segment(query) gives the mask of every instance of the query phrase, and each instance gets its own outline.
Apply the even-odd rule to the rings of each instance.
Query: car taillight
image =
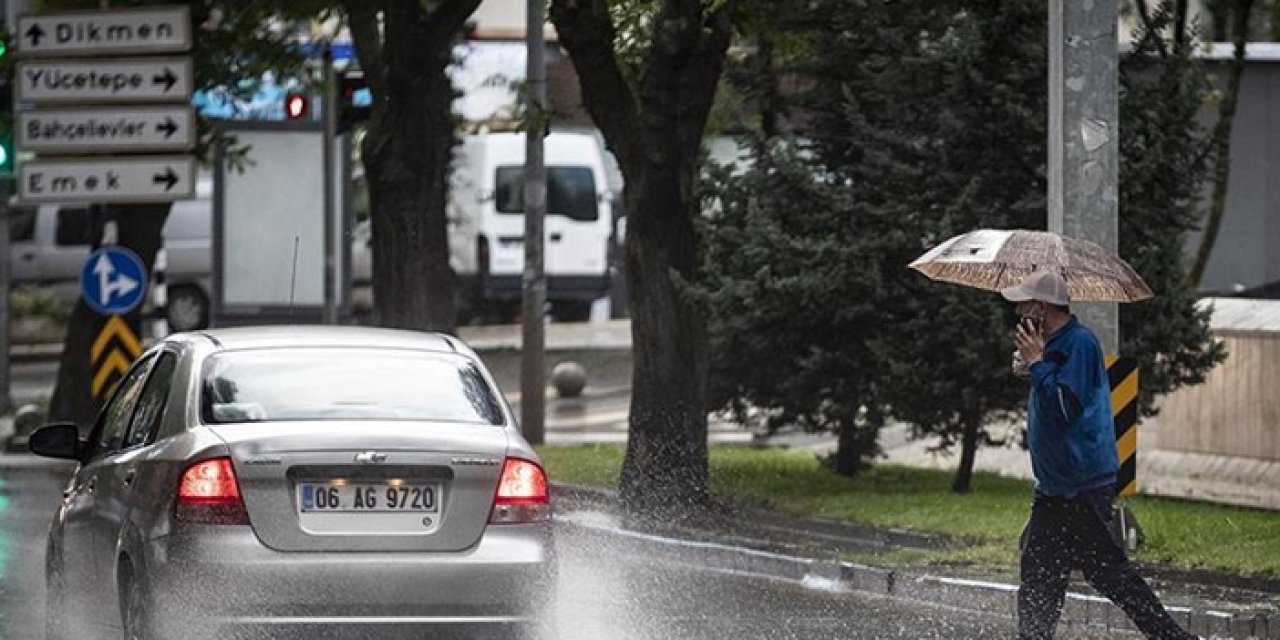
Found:
[[[541,466],[534,462],[518,458],[507,458],[504,463],[495,498],[490,520],[491,524],[506,524],[539,522],[548,520],[551,515],[549,487],[546,475]]]
[[[176,509],[176,517],[179,521],[196,524],[250,524],[230,458],[222,457],[205,460],[192,464],[184,471],[179,484]]]

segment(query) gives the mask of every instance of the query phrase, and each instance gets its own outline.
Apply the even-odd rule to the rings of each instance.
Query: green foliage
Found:
[[[736,176],[722,170],[710,173],[707,190],[720,207],[708,220],[707,288],[712,292],[712,401],[744,418],[763,414],[771,428],[794,424],[817,430],[840,427],[840,417],[859,416],[864,434],[887,415],[913,425],[915,435],[936,437],[939,449],[983,444],[982,425],[1023,408],[1025,383],[1011,377],[1010,307],[995,295],[930,281],[904,267],[931,245],[974,228],[1045,228],[1047,80],[1045,6],[1036,0],[1004,2],[869,3],[858,0],[819,0],[814,10],[831,20],[808,33],[811,55],[802,62],[816,79],[813,91],[790,100],[805,111],[809,125],[794,144],[764,143],[756,166]],[[1120,251],[1157,291],[1155,300],[1122,307],[1122,352],[1138,359],[1143,375],[1141,410],[1150,416],[1157,396],[1200,380],[1224,355],[1208,333],[1208,311],[1200,310],[1182,264],[1186,235],[1196,226],[1207,142],[1195,119],[1208,87],[1189,50],[1139,32],[1135,51],[1121,66]],[[856,453],[864,458],[875,453],[874,440],[863,439]],[[1152,26],[1158,33],[1169,27],[1167,6]],[[963,466],[956,486],[963,491]],[[803,145],[803,154],[784,150]]]
[[[39,287],[29,287],[24,286],[11,289],[9,297],[9,308],[11,318],[46,318],[62,325],[70,319],[72,303],[54,294],[47,289]]]
[[[803,101],[813,126],[803,131],[810,155],[785,159],[771,152],[741,178],[722,178],[711,187],[726,204],[709,226],[708,286],[713,290],[713,391],[740,414],[752,407],[769,410],[775,426],[795,421],[811,428],[832,428],[858,416],[861,430],[873,433],[888,412],[916,426],[918,434],[941,435],[940,447],[949,447],[963,430],[1022,403],[1026,388],[1010,375],[1007,307],[996,296],[929,282],[904,267],[930,245],[973,228],[1043,225],[1044,101],[1043,6],[1029,1],[971,7],[963,2],[916,4],[823,0],[815,10],[833,21],[812,33],[815,88]],[[849,442],[863,458],[875,454],[874,437]]]
[[[1121,255],[1139,272],[1158,295],[1150,300],[1121,307],[1121,352],[1137,358],[1141,377],[1140,405],[1143,415],[1153,415],[1155,398],[1181,386],[1203,382],[1205,374],[1226,357],[1224,348],[1209,335],[1209,310],[1196,307],[1196,287],[1186,272],[1184,252],[1187,235],[1200,225],[1202,188],[1207,178],[1207,152],[1210,134],[1199,125],[1198,114],[1211,88],[1201,64],[1194,57],[1191,44],[1160,47],[1161,38],[1144,31],[1135,35],[1135,49],[1120,65],[1120,153],[1119,226]],[[1152,27],[1158,34],[1168,28],[1171,17],[1167,2],[1153,17]],[[1195,42],[1189,33],[1182,41]]]
[[[705,278],[702,283],[711,310],[709,398],[713,408],[727,407],[743,422],[763,408],[768,429],[797,424],[809,430],[843,430],[850,436],[870,432],[858,456],[874,456],[874,434],[883,421],[882,411],[864,411],[873,371],[862,365],[872,361],[869,344],[861,338],[881,331],[877,286],[876,235],[865,233],[852,192],[838,174],[820,175],[793,148],[758,146],[756,165],[742,176],[734,176],[728,167],[711,170],[705,188],[712,211],[706,223]]]
[[[633,87],[637,86],[643,74],[645,58],[653,37],[653,14],[655,10],[655,0],[609,0],[608,8],[615,30],[614,46],[618,62],[624,76]]]

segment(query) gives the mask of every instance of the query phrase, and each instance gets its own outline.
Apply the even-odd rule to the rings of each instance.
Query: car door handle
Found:
[[[562,234],[558,233],[552,233],[550,236],[550,240],[553,242],[559,242],[562,238]]]
[[[134,481],[136,474],[136,469],[130,469],[125,472],[123,479],[123,484],[126,488],[131,487]]]
[[[35,253],[24,253],[21,257],[23,261],[29,262],[35,259]]]
[[[83,491],[88,494],[92,495],[96,491],[97,479],[95,476],[86,482],[83,486]]]

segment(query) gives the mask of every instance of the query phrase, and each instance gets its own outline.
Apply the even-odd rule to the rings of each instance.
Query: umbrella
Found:
[[[932,279],[994,291],[1017,285],[1029,274],[1038,270],[1056,270],[1066,281],[1072,301],[1133,302],[1153,297],[1153,293],[1139,275],[1125,262],[1094,243],[1045,231],[983,229],[956,236],[929,251],[908,265]]]

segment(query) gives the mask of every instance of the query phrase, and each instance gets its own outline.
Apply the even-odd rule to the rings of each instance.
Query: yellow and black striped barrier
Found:
[[[128,370],[131,365],[142,353],[142,346],[138,338],[139,332],[124,316],[112,315],[108,317],[92,345],[90,355],[90,362],[94,373],[91,384],[91,392],[94,398],[104,398],[113,390],[115,385]]]
[[[1134,496],[1137,491],[1136,473],[1137,469],[1137,431],[1139,376],[1136,361],[1130,358],[1107,356],[1106,361],[1111,393],[1111,403],[1114,422],[1114,429],[1120,466],[1117,476],[1118,493],[1122,496]]]

